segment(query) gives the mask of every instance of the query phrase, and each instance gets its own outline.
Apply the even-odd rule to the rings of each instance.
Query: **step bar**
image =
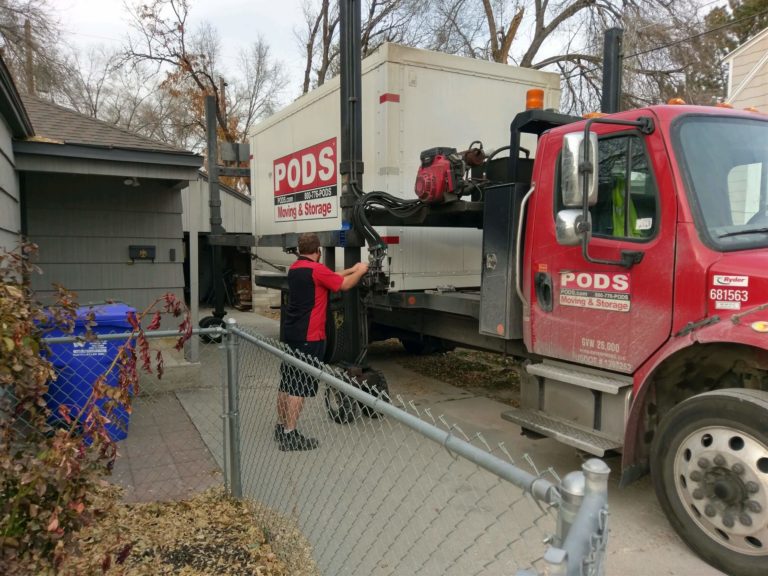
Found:
[[[622,443],[589,429],[583,428],[565,420],[558,419],[538,411],[518,409],[512,409],[501,414],[502,418],[518,425],[525,429],[530,430],[542,435],[553,438],[563,443],[599,457],[604,456],[607,451],[621,449]]]
[[[621,389],[632,385],[632,378],[598,370],[578,367],[563,363],[545,361],[544,363],[530,364],[525,368],[529,374],[602,392],[615,395],[619,393]]]

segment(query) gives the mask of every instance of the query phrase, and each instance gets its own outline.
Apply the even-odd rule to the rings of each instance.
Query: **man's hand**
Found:
[[[348,269],[341,273],[344,279],[341,289],[343,291],[349,290],[358,284],[360,280],[368,271],[368,264],[363,262],[358,262]]]

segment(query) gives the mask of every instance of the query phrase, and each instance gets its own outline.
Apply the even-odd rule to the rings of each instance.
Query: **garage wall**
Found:
[[[191,182],[182,191],[182,200],[184,208],[183,217],[184,231],[188,231],[194,228],[197,232],[210,233],[209,185],[206,179],[201,177],[197,180]],[[227,233],[252,234],[251,213],[251,199],[243,195],[221,187],[220,191],[222,224]]]
[[[44,275],[33,279],[33,287],[44,302],[54,294],[50,284],[57,283],[78,293],[80,304],[119,300],[142,310],[166,292],[172,292],[181,298],[183,294],[183,245],[181,192],[168,187],[163,181],[142,180],[139,187],[126,186],[121,178],[55,174],[30,174],[26,178],[26,215],[29,238],[40,246],[39,262]],[[156,261],[130,261],[129,245],[155,245]]]
[[[15,248],[18,244],[20,229],[20,211],[18,177],[15,171],[15,161],[12,146],[10,128],[4,119],[0,116],[0,247],[10,250]]]

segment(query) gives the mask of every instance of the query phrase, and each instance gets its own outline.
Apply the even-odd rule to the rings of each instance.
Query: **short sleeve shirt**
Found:
[[[343,281],[343,277],[322,264],[305,257],[301,256],[290,268],[287,275],[289,292],[288,297],[288,303],[283,328],[284,332],[283,336],[285,341],[292,342],[315,341],[324,341],[326,337],[325,330],[329,291],[338,292],[341,288]]]

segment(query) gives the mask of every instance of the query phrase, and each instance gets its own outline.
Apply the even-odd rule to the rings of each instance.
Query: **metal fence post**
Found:
[[[556,540],[554,543],[557,546],[562,546],[575,519],[584,497],[586,485],[586,479],[583,471],[575,471],[567,474],[563,479],[560,485],[561,502],[558,510]]]
[[[227,360],[227,391],[226,395],[227,443],[226,442],[228,476],[231,495],[236,498],[242,498],[240,434],[239,393],[239,357],[238,353],[239,347],[239,339],[232,329],[236,327],[236,319],[228,318],[226,322],[227,331],[225,344]]]
[[[610,469],[604,461],[593,457],[582,465],[586,480],[585,500],[589,498],[594,498],[596,507],[599,507],[596,514],[596,520],[593,524],[594,530],[592,534],[589,556],[585,561],[591,568],[589,573],[598,576],[602,576],[605,571],[605,556],[608,534],[607,520],[608,514],[608,481],[610,473]]]

